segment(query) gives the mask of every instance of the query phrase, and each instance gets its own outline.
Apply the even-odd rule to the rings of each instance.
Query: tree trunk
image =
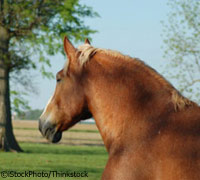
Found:
[[[9,78],[9,69],[8,65],[9,59],[8,52],[9,36],[8,32],[4,28],[0,26],[0,149],[4,151],[15,151],[19,152],[22,151],[17,142],[14,136],[13,131],[11,120],[11,114],[10,97]]]

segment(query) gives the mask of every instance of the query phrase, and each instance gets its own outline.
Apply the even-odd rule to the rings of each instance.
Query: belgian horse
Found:
[[[138,59],[123,55],[116,51],[94,48],[86,39],[85,44],[76,49],[69,40],[65,36],[64,43],[64,49],[67,56],[68,60],[63,69],[56,74],[57,83],[54,95],[52,96],[39,120],[39,128],[44,137],[53,142],[58,142],[61,138],[63,132],[81,120],[93,117],[99,130],[109,155],[108,161],[102,176],[102,180],[200,180],[200,109],[198,105],[181,95],[173,86],[154,70]]]

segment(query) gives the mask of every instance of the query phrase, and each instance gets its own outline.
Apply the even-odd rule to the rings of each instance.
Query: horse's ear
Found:
[[[86,39],[85,40],[85,44],[89,44],[90,46],[90,42],[88,38]]]
[[[76,50],[75,48],[66,36],[64,38],[64,50],[69,60],[73,60],[75,58]]]

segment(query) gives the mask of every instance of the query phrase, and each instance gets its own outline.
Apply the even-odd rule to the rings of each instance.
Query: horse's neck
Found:
[[[129,69],[125,71],[118,66],[113,72],[111,68],[109,73],[105,73],[105,68],[101,66],[104,65],[103,60],[95,63],[91,61],[90,63],[90,67],[87,84],[87,90],[89,102],[89,108],[95,120],[97,125],[108,151],[114,146],[122,146],[123,138],[132,138],[131,141],[134,141],[133,137],[137,138],[138,136],[142,136],[142,133],[147,131],[148,124],[147,119],[149,115],[154,116],[153,112],[149,112],[157,106],[163,110],[164,105],[169,102],[165,101],[165,96],[168,96],[166,92],[163,92],[163,94],[157,95],[155,91],[154,93],[152,88],[153,88],[157,85],[155,81],[148,82],[149,86],[143,87],[145,84],[145,80],[140,77],[137,73],[133,74]],[[153,103],[155,107],[152,107],[152,102],[155,95],[163,99],[163,102],[157,101],[157,100]],[[106,71],[110,69],[108,67],[112,67],[112,64],[107,64]],[[127,133],[130,136],[126,137]],[[137,131],[139,127],[140,131]]]
[[[98,128],[103,139],[105,145],[109,153],[114,150],[118,150],[118,147],[123,148],[121,147],[125,146],[129,144],[124,144],[130,142],[129,147],[132,147],[133,143],[137,144],[137,141],[145,136],[150,131],[149,128],[152,127],[152,123],[157,123],[153,117],[157,117],[157,114],[161,113],[165,113],[165,102],[162,104],[157,103],[157,109],[155,112],[156,104],[152,109],[147,107],[141,108],[143,107],[137,107],[131,99],[130,100],[126,93],[122,94],[118,94],[117,91],[113,89],[113,86],[110,90],[105,87],[102,90],[94,88],[92,99],[89,104],[89,108],[96,122]]]

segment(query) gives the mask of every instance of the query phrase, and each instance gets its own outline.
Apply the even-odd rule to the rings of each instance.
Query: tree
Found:
[[[83,19],[87,17],[96,17],[98,14],[93,11],[90,7],[80,4],[79,0],[0,0],[0,149],[8,151],[21,151],[21,150],[14,136],[12,128],[11,119],[10,86],[9,82],[12,75],[18,76],[24,70],[34,69],[39,68],[40,72],[47,77],[51,77],[50,73],[46,72],[45,67],[50,66],[50,62],[46,55],[54,55],[62,50],[62,43],[59,43],[65,34],[70,38],[76,41],[84,39],[90,34],[96,32],[85,25]],[[16,95],[20,94],[16,91],[12,91]],[[14,102],[19,105],[22,102]]]
[[[20,112],[20,114],[15,118],[22,120],[38,120],[43,111],[44,110],[37,109],[33,109],[35,110],[29,110],[24,112]]]
[[[168,61],[167,69],[170,74],[169,78],[174,78],[176,82],[179,86],[180,91],[194,100],[200,102],[199,89],[200,91],[200,12],[200,1],[192,0],[168,0],[168,6],[170,7],[170,11],[168,15],[168,22],[163,23],[163,35],[165,36],[164,43],[165,44],[164,49],[165,49],[164,56]]]

